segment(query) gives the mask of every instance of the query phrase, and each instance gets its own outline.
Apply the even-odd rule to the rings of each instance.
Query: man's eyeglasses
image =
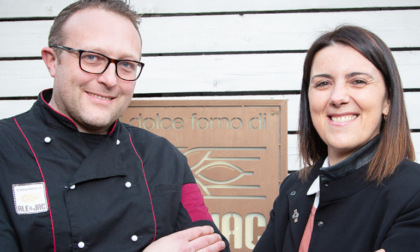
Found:
[[[134,81],[138,79],[141,73],[144,66],[144,63],[138,61],[130,60],[119,60],[110,58],[100,53],[95,52],[86,50],[76,49],[64,46],[58,45],[49,45],[52,47],[64,50],[71,52],[79,52],[79,66],[84,72],[96,74],[101,74],[106,71],[110,63],[115,63],[116,67],[116,75],[120,78],[124,80],[130,81]]]

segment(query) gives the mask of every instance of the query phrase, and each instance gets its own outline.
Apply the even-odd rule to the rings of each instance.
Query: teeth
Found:
[[[349,115],[347,116],[335,117],[331,117],[331,120],[335,122],[346,122],[351,121],[355,119],[356,119],[357,116],[355,115]]]
[[[104,100],[111,100],[111,98],[104,97],[100,96],[90,93],[90,95],[96,98]]]

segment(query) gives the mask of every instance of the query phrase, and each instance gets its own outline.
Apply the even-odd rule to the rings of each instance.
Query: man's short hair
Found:
[[[140,34],[138,26],[140,23],[140,17],[129,5],[126,1],[118,0],[80,0],[71,4],[62,10],[55,19],[50,31],[49,37],[48,41],[49,45],[59,45],[63,44],[66,39],[65,35],[62,28],[66,21],[74,14],[78,11],[89,8],[93,8],[102,9],[116,13],[128,18],[132,23],[136,29]]]

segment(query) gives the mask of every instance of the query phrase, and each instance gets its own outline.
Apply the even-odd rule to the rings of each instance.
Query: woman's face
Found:
[[[329,164],[333,165],[343,160],[370,140],[380,132],[382,116],[388,114],[390,104],[387,95],[385,84],[381,73],[372,63],[351,47],[340,44],[333,44],[316,53],[312,65],[308,92],[310,112],[315,129],[328,147]]]

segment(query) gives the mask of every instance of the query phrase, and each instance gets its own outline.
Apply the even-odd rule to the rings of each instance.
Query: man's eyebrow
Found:
[[[102,54],[108,57],[113,58],[119,60],[129,60],[140,61],[140,57],[137,57],[133,55],[127,53],[117,58],[111,57],[102,49],[97,47],[90,49],[86,49],[89,51]]]

